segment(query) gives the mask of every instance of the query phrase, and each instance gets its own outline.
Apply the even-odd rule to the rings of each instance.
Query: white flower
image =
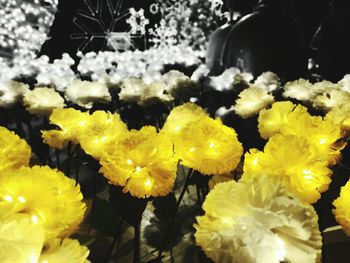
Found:
[[[160,101],[163,102],[168,102],[173,99],[170,95],[164,94],[166,86],[165,82],[160,81],[147,84],[141,79],[135,78],[128,78],[123,81],[121,87],[121,91],[119,95],[120,100],[127,102],[135,102],[141,106],[145,106],[153,104]]]
[[[0,108],[9,108],[13,106],[22,99],[24,94],[29,91],[29,86],[25,84],[19,82],[8,80],[6,81],[0,81]]]
[[[346,92],[342,90],[334,89],[328,89],[328,90],[323,93],[323,94],[316,97],[313,102],[313,106],[317,109],[327,112],[331,110],[336,107],[340,107],[342,106],[350,103],[350,93]]]
[[[191,80],[195,82],[197,82],[203,78],[208,76],[208,75],[210,71],[205,64],[203,64],[199,66],[193,73],[191,77]]]
[[[258,114],[261,110],[272,104],[274,101],[274,96],[271,95],[265,90],[255,86],[250,86],[249,88],[244,90],[239,94],[239,98],[236,100],[236,104],[234,107],[236,114],[243,118],[244,119],[251,117]]]
[[[177,88],[180,83],[191,81],[190,78],[183,73],[179,71],[175,70],[172,70],[167,73],[163,75],[163,80],[166,84],[166,91],[170,94],[172,94],[175,89]]]
[[[289,82],[285,85],[284,90],[283,97],[288,98],[296,99],[300,101],[308,101],[312,100],[313,94],[313,92],[311,88],[312,84],[306,80],[302,79],[300,79],[295,81]]]
[[[76,80],[67,87],[66,92],[66,96],[67,100],[77,104],[82,107],[88,109],[92,108],[94,103],[103,103],[110,102],[112,99],[107,86],[105,84],[97,82],[92,82],[86,81]]]
[[[27,111],[33,114],[40,116],[47,116],[51,115],[52,111],[57,108],[64,108],[65,104],[63,99],[60,94],[53,89],[45,87],[40,87],[26,93],[23,99],[24,104],[26,107]]]
[[[282,261],[294,263],[306,262],[311,263],[321,262],[321,254],[322,240],[318,225],[318,217],[312,206],[304,203],[291,194],[280,183],[263,176],[250,183],[231,181],[217,184],[213,190],[209,193],[203,205],[205,215],[197,218],[195,238],[197,243],[214,262],[241,263],[278,263]]]
[[[350,74],[348,74],[344,76],[343,79],[338,82],[339,87],[340,85],[341,90],[348,92],[350,92]]]
[[[39,86],[47,86],[52,85],[59,91],[63,92],[65,88],[73,82],[75,78],[75,74],[70,67],[75,63],[73,59],[67,54],[63,54],[62,59],[57,59],[51,64],[48,63],[45,67],[41,67],[40,71],[36,78],[38,83],[36,84]]]
[[[236,75],[235,74],[233,82],[234,86],[238,85],[242,85],[249,86],[251,82],[254,78],[252,74],[250,73],[240,73]]]
[[[321,95],[330,90],[340,90],[340,86],[337,84],[333,83],[329,81],[323,81],[315,83],[311,87],[312,97],[314,100],[317,96]]]
[[[258,77],[254,83],[254,85],[258,86],[268,91],[268,92],[272,92],[278,89],[281,85],[279,77],[275,74],[275,73],[267,71],[269,72],[265,72]]]
[[[233,85],[235,77],[240,73],[239,69],[235,68],[228,68],[230,69],[226,69],[221,75],[214,77],[210,77],[209,80],[209,85],[215,89],[215,90],[220,91],[229,90],[233,89]]]

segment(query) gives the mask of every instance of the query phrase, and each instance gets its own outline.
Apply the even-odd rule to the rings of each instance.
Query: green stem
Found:
[[[164,248],[165,250],[167,240],[171,232],[171,230],[175,221],[176,216],[181,203],[188,187],[190,183],[190,179],[191,179],[193,173],[193,169],[191,168],[188,173],[186,179],[185,183],[179,197],[175,208],[174,213],[172,217],[166,233],[162,241],[160,250],[159,251],[157,258],[157,262],[158,260],[160,262]]]
[[[134,227],[135,231],[134,238],[134,255],[133,262],[135,263],[139,263],[140,261],[140,241],[141,237],[140,228],[140,224]]]

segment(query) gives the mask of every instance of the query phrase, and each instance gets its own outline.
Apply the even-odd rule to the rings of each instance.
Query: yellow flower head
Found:
[[[350,235],[350,182],[349,180],[345,186],[341,188],[340,196],[333,202],[335,209],[333,209],[333,213],[335,216],[336,220],[343,228],[345,232],[349,237]]]
[[[340,151],[345,147],[345,143],[338,143],[338,140],[343,137],[340,125],[332,122],[327,119],[323,119],[322,117],[312,116],[308,113],[307,108],[301,105],[295,105],[290,102],[280,102],[273,104],[271,109],[262,111],[259,117],[259,130],[261,135],[265,140],[276,134],[293,135],[305,138],[318,149],[320,155],[327,156],[328,154],[328,161],[330,165],[334,165],[339,162],[341,155]]]
[[[184,165],[199,171],[204,174],[209,175],[227,173],[233,171],[237,166],[240,161],[243,151],[242,146],[238,140],[235,130],[222,124],[221,120],[215,120],[208,117],[202,117],[202,118],[185,126],[185,127],[174,141],[175,143],[175,151],[178,158],[182,161]]]
[[[92,156],[96,159],[100,159],[103,154],[107,149],[106,148],[111,142],[116,140],[125,135],[128,131],[126,124],[122,122],[118,114],[112,114],[108,112],[101,111],[97,111],[89,116],[89,121],[85,128],[85,132],[80,135],[79,139],[82,149],[88,154]]]
[[[260,263],[268,263],[290,262],[294,263],[307,262],[320,263],[322,240],[318,225],[318,217],[312,206],[304,203],[291,193],[279,182],[265,176],[260,176],[251,182],[239,181],[238,183],[234,181],[219,183],[208,195],[203,205],[204,215],[196,218],[198,223],[194,226],[196,230],[195,236],[196,242],[214,262],[255,262],[258,257]]]
[[[186,104],[176,107],[171,111],[161,131],[165,133],[173,139],[180,134],[181,131],[185,128],[187,124],[195,122],[197,122],[199,119],[208,115],[203,109],[195,104],[191,103],[186,103]]]
[[[67,146],[68,142],[72,142],[76,144],[79,142],[78,138],[84,132],[89,120],[89,114],[76,110],[72,108],[66,109],[55,109],[50,117],[50,122],[60,128],[60,130],[42,131],[42,135],[44,142],[51,146],[51,147],[61,149]]]
[[[82,201],[83,197],[80,191],[80,188],[73,179],[69,179],[62,173],[57,170],[54,170],[46,166],[44,167],[34,166],[33,168],[23,167],[18,170],[12,171],[7,171],[0,174],[0,220],[6,219],[19,214],[26,214],[30,215],[33,222],[43,225],[48,239],[55,237],[65,237],[76,231],[80,223],[82,222],[86,207]]]
[[[323,156],[319,154],[317,147],[311,144],[304,138],[291,135],[282,135],[278,134],[270,138],[265,147],[264,152],[260,152],[254,149],[245,155],[244,174],[242,180],[249,181],[254,181],[257,175],[262,174],[266,174],[282,181],[290,191],[294,193],[303,200],[309,203],[314,203],[322,196],[319,194],[327,190],[331,181],[330,176],[332,173],[328,167],[327,156]]]
[[[22,166],[28,166],[31,155],[31,150],[29,146],[26,141],[22,139],[14,133],[3,127],[0,127],[0,172],[6,169],[16,169]]]
[[[277,102],[272,105],[271,109],[264,109],[260,112],[258,120],[258,127],[260,134],[262,138],[267,139],[273,135],[281,132],[282,128],[288,125],[288,118],[296,106],[292,102],[286,101],[284,102]]]
[[[173,156],[173,144],[169,137],[163,134],[157,134],[155,127],[147,126],[139,130],[131,130],[125,137],[116,144],[112,144],[107,154],[103,156],[100,160],[102,167],[100,170],[110,183],[115,185],[124,186],[123,191],[125,193],[130,192],[131,195],[141,198],[152,196],[165,196],[172,190],[176,175],[177,161]]]
[[[347,104],[340,107],[337,107],[333,108],[330,112],[329,111],[325,117],[325,120],[330,121],[336,124],[341,126],[342,131],[349,132],[350,130],[350,104]]]
[[[78,241],[69,239],[55,239],[49,240],[44,246],[45,236],[43,225],[34,223],[28,214],[19,214],[17,217],[0,221],[0,262],[7,263],[17,263],[30,262],[47,263],[45,262],[56,263],[68,262],[75,263],[84,263],[89,262],[87,259],[89,252],[87,248],[80,245]]]

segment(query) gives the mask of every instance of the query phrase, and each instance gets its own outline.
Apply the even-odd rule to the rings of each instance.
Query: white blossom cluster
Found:
[[[51,26],[54,20],[55,14],[57,10],[58,0],[0,0],[0,57],[4,58],[4,61],[10,62],[14,59],[35,58],[36,54],[41,48],[42,44],[46,41]]]

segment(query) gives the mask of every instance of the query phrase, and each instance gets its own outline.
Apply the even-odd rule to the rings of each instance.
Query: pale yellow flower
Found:
[[[204,215],[196,218],[198,223],[194,226],[196,230],[195,236],[196,242],[213,262],[262,263],[278,263],[284,261],[293,263],[308,262],[320,263],[321,259],[322,238],[318,226],[318,217],[312,206],[304,203],[291,193],[277,180],[261,175],[253,181],[248,183],[243,181],[238,182],[232,181],[217,184],[213,190],[209,193],[203,205]]]
[[[43,87],[38,87],[31,91],[27,92],[24,96],[23,100],[27,110],[30,113],[39,116],[50,116],[53,110],[60,108],[64,108],[65,106],[64,100],[58,92],[51,88]]]
[[[260,111],[270,105],[274,102],[274,96],[269,94],[267,91],[259,87],[251,85],[248,89],[243,90],[239,95],[239,97],[236,101],[236,103],[234,107],[236,114],[245,119],[252,117],[255,115],[259,114]]]
[[[343,228],[345,232],[349,237],[350,235],[350,181],[348,181],[346,185],[341,188],[340,196],[333,202],[335,209],[333,209],[333,214],[334,214],[337,221]]]

